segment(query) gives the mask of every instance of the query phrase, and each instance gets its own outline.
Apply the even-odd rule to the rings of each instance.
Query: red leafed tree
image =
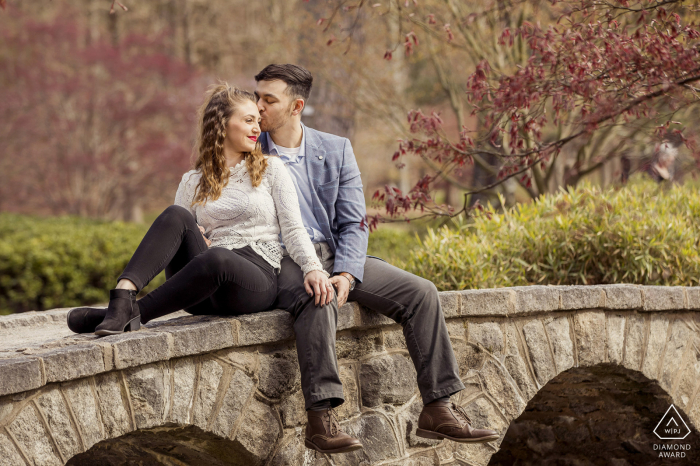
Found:
[[[100,41],[91,43],[84,27],[66,14],[49,22],[42,22],[8,10],[5,24],[10,26],[0,31],[0,119],[0,171],[3,179],[0,185],[0,209],[12,211],[92,216],[108,218],[131,219],[143,208],[151,207],[154,203],[171,201],[180,177],[188,168],[195,123],[195,111],[202,91],[196,72],[164,53],[163,40],[129,35],[115,44]]]
[[[408,116],[410,136],[401,140],[393,159],[400,163],[404,157],[420,156],[432,169],[407,194],[389,186],[375,193],[374,199],[384,203],[389,217],[404,216],[417,209],[429,216],[454,215],[469,210],[468,195],[461,209],[434,203],[434,188],[438,182],[455,181],[452,175],[465,166],[476,163],[491,168],[495,176],[486,186],[460,185],[470,194],[492,189],[508,180],[518,182],[533,198],[548,191],[549,180],[563,151],[582,148],[594,141],[589,157],[576,156],[564,177],[565,184],[574,183],[612,158],[622,156],[640,132],[650,138],[674,137],[683,142],[698,161],[698,151],[691,128],[684,127],[696,119],[697,83],[700,79],[700,34],[694,22],[696,11],[679,0],[592,0],[537,2],[495,1],[479,4],[480,12],[468,2],[422,0],[370,2],[337,0],[321,22],[327,34],[338,36],[337,43],[351,42],[369,11],[395,19],[391,37],[387,28],[387,41],[392,44],[383,57],[390,61],[398,53],[410,57],[423,47],[429,48],[440,79],[453,102],[458,87],[475,122],[473,127],[463,126],[458,138],[448,138],[440,114],[411,111]],[[462,82],[448,82],[446,69],[459,63],[440,62],[440,52],[474,63]],[[494,42],[477,35],[484,22],[490,25]],[[524,11],[537,3],[537,21],[528,21]],[[374,225],[383,218],[375,215],[369,222]],[[495,163],[483,163],[488,156]]]

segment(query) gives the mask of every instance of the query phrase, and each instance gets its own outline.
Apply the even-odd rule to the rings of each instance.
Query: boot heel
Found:
[[[416,435],[419,437],[430,439],[443,440],[444,438],[443,436],[435,432],[422,429],[418,428],[416,431]]]
[[[138,331],[140,328],[140,316],[138,316],[130,321],[125,327],[125,331]]]

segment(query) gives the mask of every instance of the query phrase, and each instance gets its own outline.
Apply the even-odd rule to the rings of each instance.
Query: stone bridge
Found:
[[[699,464],[700,460],[700,288],[612,285],[580,287],[540,286],[440,293],[446,320],[467,390],[454,397],[468,412],[476,426],[490,425],[501,433],[500,441],[475,445],[430,441],[414,436],[421,404],[400,326],[351,302],[340,310],[336,348],[347,402],[339,409],[344,429],[361,437],[364,451],[322,456],[303,447],[304,410],[290,317],[283,310],[233,318],[194,317],[181,313],[150,324],[138,332],[102,338],[72,335],[65,326],[66,309],[0,317],[0,465],[120,464],[215,465],[418,465],[603,464],[664,464],[653,444],[681,444],[686,460],[669,464]],[[651,432],[673,402],[692,433],[680,442],[659,441]]]

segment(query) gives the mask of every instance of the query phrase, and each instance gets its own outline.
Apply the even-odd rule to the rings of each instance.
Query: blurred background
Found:
[[[406,192],[434,166],[420,158],[403,158],[399,166],[392,158],[400,140],[410,135],[406,114],[412,109],[439,113],[447,136],[458,137],[461,127],[483,124],[470,111],[464,92],[467,78],[484,57],[505,74],[528,60],[526,46],[506,47],[498,41],[503,30],[530,21],[552,25],[562,12],[549,2],[490,2],[486,5],[431,0],[420,3],[387,0],[359,10],[343,1],[266,0],[124,0],[127,11],[107,0],[10,0],[0,16],[0,310],[7,313],[101,302],[153,219],[173,200],[181,175],[191,167],[196,114],[207,86],[220,80],[253,90],[253,76],[269,63],[297,63],[311,70],[316,80],[302,120],[309,126],[350,138],[360,166],[370,215],[384,210],[371,202],[372,193],[388,184]],[[437,281],[442,289],[537,283],[587,283],[633,281],[641,283],[697,284],[697,231],[696,160],[672,131],[659,139],[654,117],[596,133],[570,145],[544,170],[545,178],[532,190],[513,180],[467,199],[467,203],[493,204],[492,214],[475,219],[383,224],[371,235],[370,252]],[[628,217],[613,221],[633,229],[625,233],[602,229],[611,237],[577,266],[571,264],[580,258],[564,254],[571,239],[597,234],[597,228],[574,223],[592,221],[588,211],[601,213],[599,201],[588,206],[586,199],[606,199]],[[496,179],[498,160],[486,158],[486,163],[461,167],[437,185],[434,201],[460,207],[471,188],[485,186]],[[553,246],[542,223],[530,234],[503,242],[505,235],[494,229],[493,219],[509,213],[526,215],[507,231],[516,232],[536,219],[574,215],[569,231]],[[423,34],[421,45],[408,52],[406,17],[429,18],[427,11],[441,18],[442,36]],[[613,274],[600,273],[594,254],[606,256],[621,248],[633,258]],[[674,118],[693,135],[698,109],[694,105],[674,110]],[[549,195],[532,215],[517,207]],[[635,196],[618,192],[632,182]],[[525,247],[534,255],[512,260]],[[555,127],[546,130],[560,135],[567,128]],[[462,34],[458,48],[449,36]],[[655,216],[655,207],[673,205]],[[634,214],[630,202],[646,211]],[[548,228],[563,228],[555,220]],[[584,240],[580,248],[594,248]],[[490,253],[475,253],[482,246]]]

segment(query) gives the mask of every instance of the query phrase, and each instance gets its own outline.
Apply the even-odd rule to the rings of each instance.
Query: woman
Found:
[[[173,205],[169,207],[155,220],[120,277],[116,289],[111,290],[108,310],[89,308],[74,308],[68,315],[68,326],[77,333],[94,332],[99,335],[110,335],[138,329],[141,324],[184,308],[192,314],[236,315],[268,310],[276,299],[277,279],[282,252],[279,240],[280,235],[291,257],[303,269],[306,292],[327,305],[333,298],[333,289],[303,225],[294,184],[279,158],[263,155],[258,144],[260,117],[254,94],[222,84],[212,88],[201,110],[195,169],[184,174]],[[164,268],[168,279],[164,284],[136,302],[136,295]]]

